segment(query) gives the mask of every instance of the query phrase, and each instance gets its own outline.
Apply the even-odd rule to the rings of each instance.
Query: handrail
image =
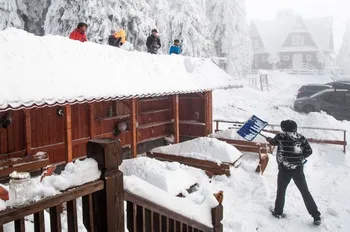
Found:
[[[91,182],[78,187],[75,187],[65,191],[58,195],[42,199],[37,202],[24,206],[19,208],[11,209],[10,208],[0,212],[0,226],[5,224],[22,218],[28,216],[32,214],[38,213],[44,210],[76,199],[92,193],[97,192],[104,189],[104,183],[101,179],[97,181]]]
[[[211,228],[201,223],[194,220],[188,218],[182,215],[168,209],[162,206],[156,204],[144,198],[138,196],[130,192],[126,191],[125,190],[124,196],[125,200],[133,203],[138,206],[140,206],[154,213],[168,217],[168,218],[187,225],[201,231],[206,232],[212,232],[214,228]]]
[[[309,142],[314,143],[325,144],[338,145],[342,145],[343,147],[343,152],[346,153],[347,141],[347,131],[343,129],[331,128],[314,127],[302,126],[298,126],[298,128],[303,129],[314,130],[329,131],[342,132],[343,134],[343,140],[328,140],[322,139],[308,138]],[[229,120],[220,120],[216,119],[218,120],[213,120],[216,124],[216,130],[214,131],[219,131],[219,123],[232,123],[234,127],[235,126],[240,127],[246,122],[233,121]],[[280,128],[280,125],[274,124],[268,124],[268,126],[272,128],[272,130],[264,129],[265,132],[278,133],[279,131],[274,130],[274,126]]]

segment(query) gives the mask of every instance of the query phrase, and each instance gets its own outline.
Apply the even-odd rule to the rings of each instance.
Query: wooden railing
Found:
[[[83,221],[87,231],[106,232],[124,231],[124,201],[123,174],[117,169],[121,163],[121,143],[111,139],[96,139],[90,141],[87,146],[87,156],[96,160],[102,173],[101,180],[94,181],[65,191],[58,195],[40,200],[40,201],[15,209],[7,209],[0,212],[0,232],[4,231],[2,225],[14,221],[15,232],[22,232],[26,231],[24,218],[30,215],[34,215],[34,232],[45,232],[44,210],[49,209],[50,217],[50,224],[51,232],[62,232],[61,214],[62,210],[62,204],[66,203],[67,209],[67,227],[69,232],[78,232],[78,224],[76,199],[82,197]]]
[[[347,131],[343,129],[324,128],[314,127],[298,126],[298,129],[311,130],[326,131],[337,132],[342,133],[343,137],[343,140],[335,140],[323,139],[307,138],[310,143],[322,144],[337,145],[341,145],[343,148],[343,152],[346,153],[347,141]],[[241,127],[244,123],[244,122],[233,121],[225,120],[214,120],[216,127],[215,131],[220,131],[219,127],[220,123],[224,123],[231,124],[230,128],[234,128],[237,129]],[[281,131],[280,126],[280,125],[271,124],[267,124],[269,125],[266,127],[270,129],[264,129],[263,131],[272,133],[276,134],[280,132]]]
[[[67,227],[69,232],[78,232],[78,224],[77,199],[82,197],[82,206],[83,222],[88,232],[125,232],[124,200],[127,201],[127,224],[130,232],[133,231],[160,231],[189,232],[195,231],[222,232],[223,228],[221,223],[223,215],[223,207],[220,205],[212,210],[212,216],[213,228],[208,227],[149,201],[136,196],[128,192],[124,193],[123,182],[123,173],[118,168],[122,161],[122,152],[120,140],[108,139],[95,139],[88,142],[87,147],[87,157],[95,159],[98,163],[99,169],[102,172],[101,179],[90,183],[67,190],[58,195],[40,200],[40,201],[18,208],[5,210],[0,212],[0,232],[4,232],[4,225],[10,222],[14,222],[15,232],[22,232],[26,231],[25,224],[25,217],[34,215],[34,232],[45,232],[44,210],[49,209],[51,232],[62,232],[61,214],[62,210],[62,204],[66,203],[67,213]]]
[[[191,219],[185,217],[175,212],[173,212],[161,206],[155,204],[145,199],[128,192],[125,192],[125,199],[127,202],[127,227],[129,232],[181,232],[223,232],[223,227],[221,223],[223,216],[223,208],[221,204],[215,208],[211,210],[213,227],[209,227]]]
[[[230,176],[230,168],[231,166],[235,166],[236,162],[232,163],[224,163],[224,162],[219,164],[216,162],[185,157],[184,156],[167,154],[154,152],[147,152],[147,156],[151,158],[154,158],[161,161],[173,162],[177,162],[183,164],[197,168],[205,171],[208,176],[210,177],[213,175],[223,175]]]

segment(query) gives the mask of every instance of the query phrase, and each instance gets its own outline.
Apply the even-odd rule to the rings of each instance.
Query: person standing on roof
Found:
[[[75,30],[70,34],[69,38],[73,40],[77,40],[82,42],[86,42],[87,40],[86,33],[85,35],[88,25],[86,23],[80,22]]]
[[[305,158],[309,157],[312,153],[312,149],[306,138],[297,132],[297,125],[295,121],[291,120],[281,121],[282,133],[277,134],[274,138],[269,138],[265,139],[273,146],[278,146],[276,157],[279,169],[277,183],[277,194],[275,203],[275,207],[272,211],[273,216],[279,218],[283,217],[283,210],[285,202],[285,196],[287,187],[292,179],[301,193],[303,199],[309,214],[313,217],[315,225],[321,225],[321,220],[320,213],[316,204],[308,188],[304,173]]]
[[[180,45],[179,46],[180,41],[177,39],[174,40],[174,45],[171,46],[169,52],[170,56],[172,54],[180,54],[182,53]]]
[[[155,54],[157,54],[158,50],[161,46],[161,43],[159,37],[158,31],[155,28],[154,30],[153,28],[152,33],[147,39],[146,44],[148,51],[148,53]]]
[[[108,41],[109,45],[113,46],[118,47],[122,46],[126,41],[126,33],[124,29],[124,27],[117,32],[114,30],[111,31],[111,35],[109,37]]]

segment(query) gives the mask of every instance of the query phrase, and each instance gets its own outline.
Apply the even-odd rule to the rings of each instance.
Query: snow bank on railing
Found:
[[[131,176],[124,176],[124,189],[129,192],[140,197],[159,205],[184,216],[190,219],[194,220],[211,228],[213,227],[212,222],[211,213],[211,209],[219,205],[216,199],[213,194],[208,191],[205,193],[205,197],[202,202],[197,204],[190,200],[186,198],[180,198],[172,195],[168,193],[163,190],[156,187],[133,175]]]

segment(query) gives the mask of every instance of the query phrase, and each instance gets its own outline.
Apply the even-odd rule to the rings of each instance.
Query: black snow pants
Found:
[[[279,168],[278,178],[277,183],[278,186],[276,199],[275,204],[275,212],[282,215],[285,202],[285,195],[287,187],[292,178],[300,192],[304,201],[306,207],[310,215],[314,217],[320,216],[320,212],[319,212],[316,204],[308,188],[304,174],[303,167],[301,167],[295,170],[286,170],[282,168]]]

